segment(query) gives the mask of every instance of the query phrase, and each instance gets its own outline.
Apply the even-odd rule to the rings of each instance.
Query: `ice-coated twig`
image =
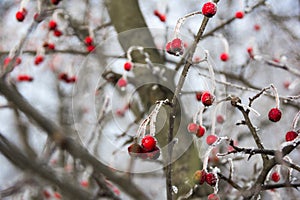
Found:
[[[175,27],[174,34],[175,38],[178,38],[178,36],[180,32],[180,28],[183,24],[187,18],[197,15],[202,14],[202,12],[200,11],[195,11],[197,12],[193,12],[186,15],[182,17],[177,20],[177,23]]]
[[[239,106],[243,107],[243,109],[247,110],[247,109],[253,112],[258,116],[260,116],[260,113],[251,107],[247,105],[237,102],[236,105]]]
[[[299,121],[300,113],[300,109],[297,114],[295,116],[292,123],[292,129],[295,130],[296,130],[297,126],[297,122]]]
[[[213,34],[217,37],[219,37],[224,47],[224,52],[228,54],[229,52],[229,45],[227,39],[222,35],[224,34],[217,33]]]
[[[212,81],[212,88],[211,92],[213,95],[216,87],[216,83],[214,70],[211,64],[208,59],[209,55],[209,51],[208,50],[204,50],[205,54],[205,60],[207,63],[209,71],[209,74]]]
[[[20,4],[20,10],[21,10],[26,7],[27,3],[28,5],[29,0],[22,0]]]
[[[272,84],[269,86],[273,89],[276,103],[276,108],[278,108],[279,110],[280,102],[279,97],[276,87]]]
[[[288,168],[289,172],[289,178],[288,176],[289,182],[292,182],[293,178],[292,176],[293,168],[291,167]],[[284,160],[285,160],[290,163],[293,163],[291,158],[289,156],[285,156]]]

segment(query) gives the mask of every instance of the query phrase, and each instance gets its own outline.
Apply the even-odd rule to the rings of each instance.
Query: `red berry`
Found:
[[[57,24],[54,20],[50,20],[48,26],[50,31],[51,30],[55,30],[57,26]]]
[[[35,65],[39,65],[42,61],[43,63],[44,57],[40,55],[38,56],[36,56],[35,61],[34,60]]]
[[[239,11],[235,13],[235,17],[239,19],[242,19],[244,17],[244,13],[245,12]]]
[[[58,5],[61,0],[51,0],[51,3],[54,5]]]
[[[223,53],[220,55],[220,59],[225,62],[229,59],[229,55],[227,53]]]
[[[118,87],[125,87],[127,84],[127,82],[125,78],[121,77],[118,81],[117,83]]]
[[[214,175],[216,174],[211,173],[207,173],[205,179],[207,183],[208,184],[212,186],[214,186],[216,184],[217,180],[216,176]]]
[[[15,63],[15,65],[17,65],[21,64],[22,60],[20,57],[17,57]]]
[[[142,139],[141,144],[142,142],[142,147],[148,152],[153,151],[156,146],[156,140],[153,136],[147,135]]]
[[[130,71],[132,67],[132,63],[128,61],[129,62],[125,62],[124,67],[124,68],[126,71]]]
[[[6,66],[10,63],[11,59],[10,57],[6,57],[4,60],[4,66]]]
[[[202,14],[207,17],[211,18],[212,17],[216,14],[217,11],[217,7],[215,3],[212,2],[208,2],[204,4],[202,8]]]
[[[56,29],[55,29],[53,33],[55,35],[53,36],[59,37],[63,34],[60,30]]]
[[[68,75],[65,73],[60,73],[59,75],[59,79],[62,80],[66,81],[68,79]]]
[[[183,44],[181,39],[177,38],[175,38],[171,43],[171,48],[173,52],[177,55],[180,55],[178,54],[182,55],[183,53]]]
[[[280,176],[278,172],[273,172],[271,176],[271,178],[274,182],[278,182],[280,180]]]
[[[25,15],[23,11],[18,11],[16,14],[16,19],[20,22],[21,22],[25,19]]]
[[[87,46],[92,45],[93,41],[93,38],[91,36],[87,36],[84,41]]]
[[[261,25],[255,24],[254,26],[254,30],[259,31],[261,27],[259,26]]]
[[[247,50],[248,53],[251,58],[255,57],[254,56],[253,52],[253,48],[252,47],[248,47]]]
[[[197,137],[201,137],[205,134],[206,130],[204,126],[200,126],[199,124],[198,129],[198,130],[196,134]]]
[[[200,100],[201,102],[202,92],[196,92],[196,98],[199,102]]]
[[[201,185],[205,182],[206,174],[205,170],[197,170],[194,174],[193,179],[195,184],[199,184]]]
[[[80,184],[82,187],[87,188],[89,186],[89,182],[86,180],[84,180],[80,182]]]
[[[168,42],[166,45],[165,50],[166,48],[167,53],[172,54],[170,55],[175,55],[175,54],[172,49],[171,47],[171,43],[173,42]]]
[[[123,117],[125,114],[124,110],[120,109],[119,108],[116,112],[116,113],[119,117]]]
[[[207,200],[220,200],[219,196],[216,194],[213,193],[209,195],[208,196]]]
[[[187,126],[188,132],[193,133],[197,133],[198,129],[198,125],[195,123],[192,123],[188,124],[188,128]]]
[[[298,136],[297,132],[293,131],[288,131],[290,132],[287,132],[285,137],[286,141],[292,141]]]
[[[284,88],[289,89],[290,83],[291,85],[290,81],[287,80],[283,82],[283,84]]]
[[[43,196],[46,198],[50,198],[51,196],[51,195],[47,190],[43,190]]]
[[[212,105],[213,101],[214,101],[214,97],[210,92],[206,91],[204,93],[203,91],[201,98],[201,102],[202,102],[204,106],[208,106]]]
[[[220,124],[224,123],[224,117],[221,115],[217,115],[216,121]]]
[[[149,152],[146,153],[147,158],[152,159],[150,160],[155,160],[159,158],[160,154],[160,150],[156,145],[153,150]]]
[[[76,76],[73,76],[71,77],[67,80],[71,83],[72,83],[76,82],[77,78]]]
[[[56,192],[55,191],[54,196],[56,199],[61,199],[62,197],[60,193]]]
[[[48,43],[47,47],[48,47],[49,50],[54,50],[55,49],[55,45],[52,43]]]
[[[166,16],[162,14],[159,16],[159,18],[161,22],[165,22],[166,20]]]
[[[161,15],[159,11],[158,10],[154,10],[154,12],[153,12],[155,16],[159,17]]]
[[[94,45],[90,45],[86,47],[86,48],[88,52],[92,52],[95,48],[95,46]]]
[[[268,116],[270,121],[274,122],[278,122],[281,118],[282,113],[281,112],[278,108],[273,108],[269,111]]]
[[[135,143],[134,143],[128,147],[128,152],[130,156],[134,157],[138,157],[139,155],[139,154],[143,153],[143,149],[142,148],[139,144]]]
[[[215,143],[217,141],[218,137],[215,135],[208,135],[206,139],[206,143],[209,145],[211,145]]]

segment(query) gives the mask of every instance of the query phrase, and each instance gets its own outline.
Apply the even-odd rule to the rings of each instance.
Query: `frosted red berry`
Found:
[[[214,98],[214,97],[210,92],[206,91],[204,93],[203,91],[201,98],[201,102],[202,102],[204,106],[211,106],[213,104]]]
[[[280,176],[278,172],[276,172],[276,171],[272,173],[271,177],[272,181],[277,182],[280,180]]]
[[[132,67],[132,63],[128,61],[129,62],[125,62],[124,67],[124,68],[126,71],[130,71]]]
[[[259,31],[261,28],[259,24],[255,24],[254,26],[254,30],[257,31]]]
[[[165,22],[166,20],[166,16],[163,14],[162,13],[159,17],[159,18],[161,22]]]
[[[94,45],[90,45],[86,47],[86,49],[88,52],[92,52],[95,48],[95,46]]]
[[[216,14],[217,11],[217,7],[215,3],[212,2],[208,2],[204,4],[202,8],[202,14],[207,17],[211,18],[212,17]]]
[[[141,143],[142,147],[148,152],[153,151],[156,146],[156,140],[153,136],[147,135],[142,139]]]
[[[198,125],[195,123],[189,123],[187,128],[188,130],[188,132],[193,133],[197,133],[198,129]]]
[[[165,50],[166,48],[167,53],[172,54],[170,55],[175,55],[175,54],[171,48],[171,43],[173,42],[168,42],[166,45]]]
[[[217,123],[221,124],[224,123],[225,120],[224,119],[223,115],[217,115],[216,119]]]
[[[44,57],[40,55],[35,57],[35,62],[34,60],[35,65],[39,65],[42,61],[43,63]]]
[[[121,77],[118,81],[117,83],[118,87],[125,87],[127,84],[127,82],[125,78]]]
[[[146,153],[146,157],[149,159],[153,160],[157,160],[159,158],[160,154],[160,150],[156,145],[153,150]]]
[[[208,195],[207,200],[220,200],[219,196],[217,194],[211,193],[213,194]]]
[[[55,30],[57,28],[57,24],[56,21],[52,20],[50,20],[48,24],[49,31],[50,30]]]
[[[47,46],[49,50],[54,50],[55,48],[55,44],[51,43],[47,43],[49,44]]]
[[[205,134],[206,130],[207,129],[203,126],[199,125],[198,128],[196,135],[197,137],[201,137]]]
[[[92,45],[93,42],[93,38],[91,36],[87,36],[84,41],[86,45]]]
[[[154,10],[154,12],[153,12],[155,16],[159,17],[160,16],[160,12],[158,10]]]
[[[235,17],[239,19],[242,19],[244,17],[244,13],[245,12],[239,11],[235,13]]]
[[[285,138],[288,143],[288,141],[292,141],[298,136],[297,132],[293,131],[290,131],[286,133]]]
[[[171,45],[171,50],[172,50],[174,54],[178,56],[178,55],[182,55],[183,53],[183,44],[181,39],[177,38],[176,38],[172,40]]]
[[[216,184],[217,180],[217,179],[214,173],[207,173],[205,179],[207,184],[208,184],[212,186],[214,186]]]
[[[53,33],[55,35],[53,36],[59,37],[63,34],[60,30],[56,29],[55,29]]]
[[[128,152],[130,156],[134,157],[138,157],[139,155],[139,154],[143,153],[143,149],[142,148],[139,144],[135,143],[131,144],[128,148]]]
[[[23,11],[18,11],[16,14],[16,19],[20,22],[22,22],[25,18],[26,13]]]
[[[282,114],[280,110],[277,108],[273,108],[269,111],[268,116],[269,120],[273,122],[278,122],[281,118]]]
[[[193,180],[195,184],[199,184],[201,185],[205,182],[206,174],[205,170],[198,170],[194,173],[193,178]]]
[[[208,135],[206,139],[206,143],[209,145],[211,145],[215,143],[217,141],[218,137],[215,135]]]
[[[201,102],[202,92],[196,92],[196,98],[199,102],[200,100]]]
[[[224,52],[224,54],[223,52],[220,56],[221,61],[225,62],[229,59],[229,55],[228,54]]]

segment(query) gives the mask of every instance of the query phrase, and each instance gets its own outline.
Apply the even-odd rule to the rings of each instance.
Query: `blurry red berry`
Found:
[[[11,59],[10,57],[6,57],[4,60],[4,66],[6,66],[10,63]]]
[[[223,53],[220,55],[220,59],[225,62],[229,59],[229,55],[227,53]]]
[[[126,71],[130,71],[132,67],[132,63],[129,61],[127,62],[125,62],[124,67],[124,68]]]
[[[147,152],[146,154],[147,158],[153,160],[157,160],[159,158],[160,154],[160,150],[156,145],[153,150]]]
[[[158,10],[154,10],[154,12],[153,12],[155,16],[159,17],[160,16],[160,12]]]
[[[165,22],[166,20],[166,16],[163,14],[162,13],[159,17],[159,18],[161,22]]]
[[[48,43],[47,47],[48,47],[49,50],[54,50],[55,49],[55,45],[52,43]]]
[[[292,141],[298,136],[297,132],[293,131],[288,131],[290,132],[287,132],[285,137],[286,141]]]
[[[183,44],[181,39],[177,38],[176,38],[172,40],[171,45],[171,49],[175,55],[182,55],[183,53]]]
[[[224,117],[221,115],[217,115],[216,120],[219,124],[225,123],[224,122]]]
[[[281,112],[278,108],[273,108],[269,111],[268,116],[270,121],[274,122],[278,122],[281,118],[282,113]]]
[[[255,24],[254,26],[254,30],[259,31],[261,27],[259,26],[261,25]]]
[[[188,124],[188,128],[187,126],[188,132],[193,133],[197,133],[198,129],[198,125],[195,123],[192,123]]]
[[[208,135],[206,139],[206,143],[209,145],[211,145],[215,143],[217,141],[218,137],[215,135]]]
[[[68,75],[65,73],[60,73],[58,77],[59,77],[60,80],[62,80],[66,81],[68,79]]]
[[[199,102],[200,100],[201,102],[202,92],[196,92],[196,98]]]
[[[245,12],[239,11],[235,13],[235,17],[239,19],[242,19],[244,17],[244,13]]]
[[[85,188],[89,187],[89,182],[86,180],[84,180],[80,182],[80,185]]]
[[[92,52],[95,48],[95,46],[94,45],[90,45],[86,47],[86,48],[88,52]]]
[[[57,199],[61,199],[62,197],[60,193],[56,192],[54,192],[54,197]]]
[[[76,82],[77,81],[77,77],[75,76],[73,76],[69,78],[69,82],[72,83]]]
[[[283,82],[283,84],[284,88],[289,89],[290,83],[291,85],[290,81],[287,80]]]
[[[217,7],[215,3],[212,2],[208,2],[204,4],[202,8],[202,14],[207,17],[211,18],[212,17],[216,14],[217,11]]]
[[[216,176],[214,175],[216,174],[211,173],[207,173],[205,179],[207,183],[208,184],[212,186],[214,186],[216,184],[217,180]]]
[[[199,125],[198,128],[196,135],[197,137],[201,137],[205,134],[206,130],[204,126]]]
[[[21,64],[22,60],[20,57],[17,57],[15,63],[15,65],[17,65]]]
[[[127,82],[125,78],[121,77],[118,81],[117,83],[118,87],[125,87],[127,84]]]
[[[42,61],[43,63],[44,57],[40,55],[35,57],[35,62],[34,60],[35,65],[39,65]]]
[[[156,146],[156,140],[153,136],[149,135],[147,135],[142,139],[141,144],[141,145],[146,151],[150,152],[149,151],[155,150],[154,149]]]
[[[48,26],[50,31],[51,30],[55,30],[57,26],[57,24],[54,20],[50,20]]]
[[[193,179],[195,184],[200,184],[200,185],[204,183],[205,182],[206,174],[205,170],[197,170],[194,174]]]
[[[43,190],[43,196],[46,198],[50,198],[51,196],[51,195],[47,190]]]
[[[55,29],[53,33],[55,35],[53,36],[59,37],[63,34],[60,30],[56,29]]]
[[[51,0],[51,3],[54,5],[58,5],[61,0]]]
[[[278,172],[276,172],[276,171],[272,173],[271,177],[272,181],[277,182],[280,180],[280,176]]]
[[[206,91],[204,93],[203,91],[201,98],[201,102],[202,102],[204,106],[208,106],[212,105],[213,101],[214,101],[214,97],[210,92]]]
[[[143,153],[143,149],[142,148],[139,144],[135,143],[131,144],[128,148],[128,152],[130,156],[134,157],[138,157],[139,155],[139,154]]]
[[[219,196],[216,194],[213,193],[209,195],[208,196],[207,200],[220,200]]]
[[[167,53],[172,54],[170,55],[175,55],[175,54],[172,49],[171,47],[171,43],[173,42],[168,42],[166,45],[165,50],[166,48]]]

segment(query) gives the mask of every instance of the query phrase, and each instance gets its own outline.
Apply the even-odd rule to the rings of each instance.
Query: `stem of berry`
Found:
[[[258,116],[260,116],[260,113],[251,107],[247,105],[237,102],[236,105],[239,106],[243,107],[244,110],[249,110],[253,112]]]
[[[272,84],[269,86],[273,89],[276,103],[276,108],[279,109],[280,103],[279,97],[276,87]]]
[[[29,1],[30,0],[22,0],[20,4],[20,10],[24,10],[22,9],[25,8]]]
[[[229,51],[229,45],[227,39],[221,34],[215,34],[215,36],[219,37],[224,47],[224,53],[227,53],[228,55]]]
[[[209,71],[209,74],[212,81],[212,85],[211,94],[215,94],[214,93],[216,87],[216,83],[214,70],[211,64],[208,59],[209,55],[209,51],[207,50],[205,50],[205,60],[207,63]]]
[[[203,120],[203,112],[205,107],[202,106],[198,112],[197,114],[198,116],[198,121],[200,126],[202,126]]]
[[[292,123],[292,130],[296,130],[297,124],[298,120],[299,122],[300,113],[300,109],[297,114],[295,116]]]
[[[187,18],[197,15],[202,14],[202,12],[200,11],[195,11],[197,12],[193,12],[186,15],[185,16],[178,19],[177,22],[174,32],[174,37],[177,38],[178,38],[178,36],[180,32],[180,28],[183,24]]]

